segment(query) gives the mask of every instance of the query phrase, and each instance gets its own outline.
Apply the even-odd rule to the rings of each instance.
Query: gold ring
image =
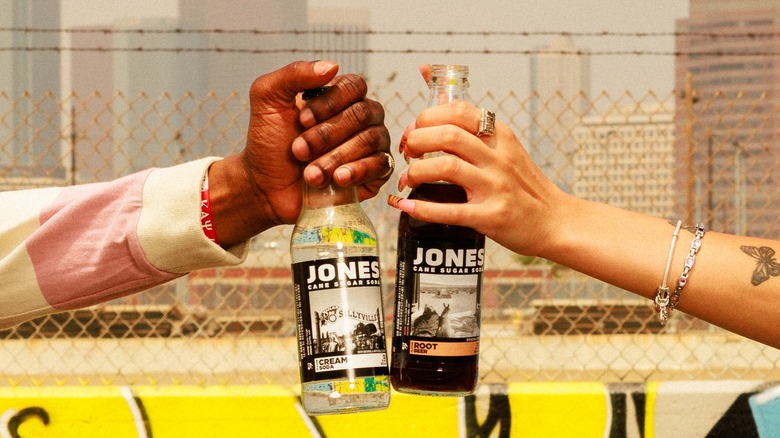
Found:
[[[378,178],[383,179],[388,177],[394,172],[395,164],[395,160],[392,154],[387,152],[382,152],[386,157],[387,164],[388,166],[388,170],[382,175]]]
[[[476,136],[493,136],[495,131],[495,113],[492,112],[484,108],[480,108],[479,128]]]

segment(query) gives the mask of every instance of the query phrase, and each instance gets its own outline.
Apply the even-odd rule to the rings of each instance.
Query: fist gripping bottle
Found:
[[[462,396],[474,392],[478,379],[478,363],[480,328],[480,306],[485,239],[483,235],[470,228],[419,221],[402,212],[399,221],[395,313],[392,345],[391,378],[392,386],[400,392],[420,394]],[[436,105],[456,100],[467,100],[468,67],[453,65],[434,65],[430,82],[430,105]],[[461,187],[443,182],[420,185],[411,191],[409,199],[451,203],[466,203],[466,193]]]

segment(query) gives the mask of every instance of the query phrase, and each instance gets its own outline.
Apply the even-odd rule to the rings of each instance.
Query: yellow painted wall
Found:
[[[609,385],[597,382],[545,383],[517,383],[482,386],[475,396],[466,398],[428,397],[393,393],[390,407],[386,410],[366,413],[310,417],[304,414],[297,402],[297,388],[270,385],[238,386],[28,387],[0,387],[0,438],[13,437],[14,430],[23,438],[46,437],[68,438],[123,437],[295,437],[324,436],[329,437],[392,438],[480,436],[531,437],[597,437],[626,436],[665,437],[673,426],[676,436],[703,436],[717,429],[721,423],[746,424],[732,436],[756,436],[756,426],[748,430],[751,412],[748,402],[750,397],[763,396],[762,400],[774,400],[770,391],[779,392],[776,386],[761,382],[654,382],[632,385]],[[763,413],[753,406],[754,411],[773,421],[778,418],[775,405],[764,404]]]

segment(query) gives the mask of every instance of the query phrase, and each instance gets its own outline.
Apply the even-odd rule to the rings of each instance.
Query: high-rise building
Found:
[[[70,34],[70,42],[74,50],[70,55],[70,71],[72,98],[72,126],[75,150],[76,183],[110,179],[152,166],[166,166],[207,154],[203,142],[191,141],[193,136],[185,121],[201,128],[206,122],[192,119],[199,117],[196,110],[198,103],[189,93],[200,96],[206,95],[202,66],[197,65],[203,59],[198,54],[181,50],[197,44],[197,36],[174,31],[178,28],[178,20],[165,18],[124,19],[116,22],[108,28],[82,28]]]
[[[70,128],[73,153],[73,182],[80,183],[111,180],[120,174],[113,168],[114,142],[111,133],[116,124],[111,105],[115,92],[113,79],[114,71],[114,53],[110,50],[113,46],[113,34],[104,27],[96,28],[77,28],[70,36],[70,45],[74,50],[69,54],[70,61],[69,70],[71,98],[67,101],[70,105],[71,124]]]
[[[576,146],[570,132],[577,125],[579,118],[587,112],[587,99],[590,89],[590,63],[589,56],[572,54],[585,51],[577,47],[570,36],[559,36],[554,38],[548,46],[541,49],[541,53],[531,57],[530,82],[532,97],[530,102],[531,126],[529,150],[535,162],[560,186],[565,190],[570,190],[574,181],[574,175],[571,163],[572,152]]]
[[[0,53],[0,100],[6,114],[0,128],[0,177],[13,178],[37,178],[66,180],[68,151],[60,136],[62,117],[58,110],[60,101],[60,37],[58,32],[46,32],[41,29],[58,29],[60,24],[60,7],[58,2],[31,2],[2,0],[0,4],[0,27],[13,30],[0,32],[0,46],[15,48]],[[21,180],[19,186],[25,186]]]
[[[179,2],[179,17],[182,28],[209,31],[197,34],[211,51],[204,53],[206,81],[209,90],[221,96],[235,91],[246,97],[250,85],[256,77],[279,68],[297,59],[309,59],[305,54],[298,53],[294,50],[307,49],[307,35],[294,32],[307,29],[307,15],[306,0],[188,0]]]
[[[370,14],[369,9],[312,7],[308,8],[308,19],[310,35],[309,44],[313,51],[318,51],[316,57],[320,59],[326,59],[337,62],[340,68],[339,73],[354,73],[365,77],[367,73],[367,64],[368,32],[370,28]]]
[[[628,108],[602,116],[583,117],[582,124],[572,131],[578,145],[573,161],[575,176],[573,192],[576,196],[659,217],[670,217],[673,205],[673,159],[674,131],[673,112],[658,105],[650,107],[639,106]]]
[[[780,146],[780,61],[776,55],[780,42],[780,4],[775,0],[690,0],[690,18],[678,20],[676,46],[679,53],[676,64],[676,88],[678,92],[676,126],[676,160],[680,165],[676,175],[679,202],[677,208],[689,222],[702,222],[710,228],[721,231],[776,238],[780,236],[780,178],[778,174]]]
[[[206,116],[200,113],[198,100],[208,94],[206,80],[202,73],[205,67],[204,60],[199,54],[186,51],[176,52],[171,50],[199,46],[202,35],[173,32],[179,25],[178,20],[166,18],[148,18],[118,21],[114,24],[113,47],[122,50],[114,52],[112,80],[117,96],[113,101],[112,110],[121,119],[111,135],[116,147],[113,156],[113,168],[122,175],[154,166],[168,166],[208,155],[209,142],[201,136],[196,128],[206,126]],[[134,31],[138,29],[143,29],[142,34]],[[143,49],[136,51],[137,46]]]
[[[243,147],[247,121],[233,118],[247,98],[249,88],[255,78],[297,59],[334,59],[342,65],[342,72],[363,73],[366,69],[365,50],[369,11],[319,8],[307,12],[305,1],[284,2],[245,0],[214,1],[210,0],[194,0],[179,3],[179,19],[154,18],[122,20],[111,24],[105,32],[81,29],[68,35],[74,51],[70,55],[71,87],[77,98],[73,126],[76,140],[77,182],[115,177],[150,166],[164,166],[206,155],[227,155]],[[110,116],[122,117],[122,123],[105,125],[103,119]],[[349,16],[348,27],[335,25],[335,18]],[[111,106],[101,111],[100,103]]]

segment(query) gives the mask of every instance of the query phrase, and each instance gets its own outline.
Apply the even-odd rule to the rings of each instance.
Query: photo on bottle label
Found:
[[[478,294],[479,278],[478,274],[462,275],[418,274],[418,301],[412,304],[413,311],[411,317],[412,325],[411,336],[446,338],[469,338],[479,336],[478,311]]]
[[[381,296],[375,293],[372,287],[367,288],[331,289],[310,292],[309,296],[310,304],[312,330],[315,354],[328,353],[361,354],[368,353],[385,353],[385,341],[381,311]]]

